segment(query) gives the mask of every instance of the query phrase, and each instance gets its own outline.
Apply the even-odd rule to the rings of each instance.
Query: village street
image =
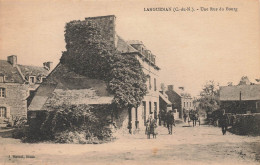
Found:
[[[49,164],[132,164],[175,164],[173,163],[183,164],[259,164],[260,158],[260,141],[259,137],[238,136],[227,132],[227,135],[223,136],[220,129],[216,127],[204,125],[189,128],[187,124],[181,124],[174,127],[173,135],[169,135],[166,128],[160,127],[157,139],[146,139],[145,134],[122,136],[114,142],[103,144],[87,144],[83,145],[69,144],[54,144],[44,143],[34,144],[22,143],[18,140],[0,137],[0,164]]]

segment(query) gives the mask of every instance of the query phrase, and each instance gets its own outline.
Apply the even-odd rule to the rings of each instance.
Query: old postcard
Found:
[[[108,165],[135,164],[139,165],[150,164],[247,164],[260,164],[260,9],[259,0],[114,0],[110,1],[100,0],[0,0],[0,164],[6,165],[13,164],[49,165],[60,164],[104,164]]]

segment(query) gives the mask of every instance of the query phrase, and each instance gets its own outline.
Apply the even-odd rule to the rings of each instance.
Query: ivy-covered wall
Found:
[[[83,21],[72,21],[66,24],[65,37],[67,51],[63,52],[61,63],[69,67],[70,69],[79,74],[91,78],[103,80],[107,82],[109,92],[114,95],[113,103],[116,107],[121,108],[135,107],[139,106],[147,91],[146,82],[146,76],[143,71],[140,62],[131,54],[122,54],[116,50],[114,38],[115,34],[115,25],[113,16],[106,17],[88,18]],[[114,45],[110,43],[114,41]]]

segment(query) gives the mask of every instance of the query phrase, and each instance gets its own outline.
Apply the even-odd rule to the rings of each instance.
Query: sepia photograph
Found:
[[[260,164],[260,0],[254,0],[95,0],[0,0],[0,165],[81,165],[85,164],[96,165],[170,165],[174,164],[183,165],[255,165]]]

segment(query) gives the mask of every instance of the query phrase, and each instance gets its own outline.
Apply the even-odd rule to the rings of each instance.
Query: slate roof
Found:
[[[125,41],[120,37],[117,35],[118,39],[117,46],[117,50],[121,51],[123,55],[124,54],[131,53],[136,54],[138,55],[151,65],[156,69],[160,70],[160,68],[155,64],[149,61],[149,59],[147,58],[135,48],[132,46],[130,45],[134,45],[141,44],[145,47],[145,45],[143,45],[142,41],[136,40]],[[148,49],[147,51],[149,51]]]
[[[163,95],[160,91],[159,93],[159,97],[161,97],[161,99],[165,101],[167,104],[171,105],[172,104],[165,95]]]
[[[223,101],[239,101],[240,99],[240,91],[241,93],[241,100],[260,100],[260,84],[256,84],[258,85],[247,85],[229,86],[224,86],[220,87],[220,100]]]
[[[190,98],[191,100],[191,97],[186,95],[189,95],[189,93],[185,91],[178,88],[174,89],[173,91],[181,97],[186,98]]]
[[[20,74],[18,69],[16,68],[18,67],[13,67],[10,63],[5,60],[0,60],[0,74],[1,76],[5,76],[5,82],[12,83],[23,83],[24,81],[21,74]]]
[[[46,77],[48,75],[49,71],[43,67],[36,66],[22,65],[18,64],[19,69],[20,67],[21,72],[23,75],[25,79],[26,80],[28,81],[29,80],[29,76],[36,76],[36,83],[41,83],[41,79],[39,78],[44,77]]]
[[[54,70],[50,74],[47,78],[45,82],[40,85],[36,92],[35,96],[32,101],[28,109],[32,111],[45,110],[52,110],[50,106],[63,104],[64,102],[77,105],[82,104],[108,104],[112,103],[113,95],[109,94],[107,90],[107,86],[105,82],[101,80],[95,79],[91,79],[85,76],[80,75],[72,71],[66,66],[63,64],[58,64]]]
[[[0,74],[1,76],[5,76],[5,78],[4,82],[9,83],[23,83],[27,81],[30,75],[31,76],[36,76],[36,83],[40,83],[40,77],[45,77],[47,76],[49,71],[43,67],[33,66],[23,65],[17,64],[16,66],[12,66],[8,61],[4,60],[0,60]]]
[[[117,50],[123,53],[129,53],[138,52],[137,50],[130,45],[119,36],[117,34],[116,38],[117,36]]]

